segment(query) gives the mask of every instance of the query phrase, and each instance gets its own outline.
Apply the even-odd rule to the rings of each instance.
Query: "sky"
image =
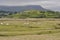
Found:
[[[18,6],[31,5],[40,5],[45,8],[48,9],[56,10],[60,10],[60,0],[0,0],[0,5],[11,6]]]

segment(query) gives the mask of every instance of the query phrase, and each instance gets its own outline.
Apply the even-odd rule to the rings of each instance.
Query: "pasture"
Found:
[[[43,19],[39,18],[41,19],[36,19],[30,18],[32,19],[0,19],[0,40],[60,40],[60,19],[47,19],[41,18]]]
[[[36,35],[47,34],[60,33],[60,19],[47,19],[41,18],[43,19],[9,19],[11,20],[7,19],[1,19],[0,22],[0,36],[11,36],[24,35]]]

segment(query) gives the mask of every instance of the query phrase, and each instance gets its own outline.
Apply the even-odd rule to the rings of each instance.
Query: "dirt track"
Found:
[[[39,35],[30,35],[20,36],[16,36],[4,37],[0,37],[0,40],[60,40],[60,33],[56,34],[51,34]]]

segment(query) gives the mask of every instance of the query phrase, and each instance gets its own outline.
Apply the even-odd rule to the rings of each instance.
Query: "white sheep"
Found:
[[[9,23],[6,23],[6,25],[9,25]]]
[[[0,23],[2,26],[3,24],[4,23]]]

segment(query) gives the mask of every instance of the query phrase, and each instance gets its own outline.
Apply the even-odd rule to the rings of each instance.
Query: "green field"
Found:
[[[31,18],[33,19],[9,19],[11,20],[7,19],[1,19],[0,22],[0,36],[12,36],[25,35],[38,35],[47,34],[60,33],[60,19],[43,19],[45,18],[39,19],[35,19]]]

